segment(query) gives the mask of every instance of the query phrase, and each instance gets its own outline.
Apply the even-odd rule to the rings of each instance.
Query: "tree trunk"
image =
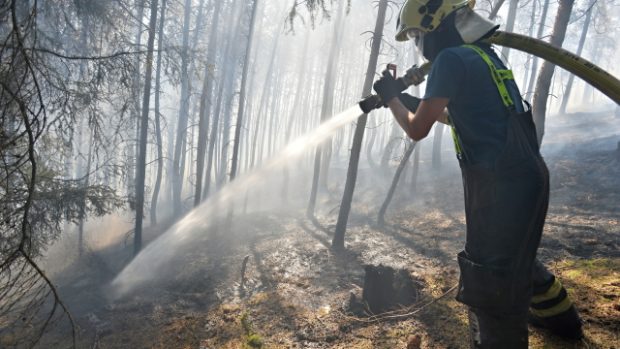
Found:
[[[508,13],[506,26],[505,31],[508,32],[512,32],[514,31],[514,27],[518,5],[518,0],[510,0],[510,4]],[[502,55],[506,61],[508,61],[509,55],[510,52],[508,47],[504,46],[501,51]]]
[[[135,185],[135,175],[136,171],[135,162],[135,158],[138,147],[140,111],[140,55],[136,55],[134,62],[134,75],[132,81],[132,98],[134,102],[131,112],[131,117],[136,123],[136,129],[128,132],[136,131],[135,138],[131,137],[132,141],[128,148],[127,193],[130,206],[135,206],[135,188],[131,186]],[[141,46],[142,28],[142,22],[144,11],[145,0],[137,0],[137,15],[136,15],[138,27],[136,32],[135,41],[136,48]]]
[[[545,60],[542,66],[537,82],[534,97],[533,107],[534,121],[536,125],[538,142],[541,146],[544,135],[546,111],[549,92],[552,78],[554,73],[555,65]],[[574,3],[574,0],[559,0],[559,5],[550,42],[550,44],[556,47],[561,47],[565,37],[567,28]]]
[[[385,214],[390,203],[392,199],[400,178],[414,149],[416,145],[416,142],[410,141],[408,142],[406,150],[396,171],[386,197],[379,211],[378,216],[378,225],[383,226],[385,222]]]
[[[257,154],[258,148],[263,148],[264,144],[264,138],[259,142],[259,132],[267,122],[263,119],[266,112],[269,99],[273,96],[273,89],[274,71],[276,64],[277,50],[279,43],[279,33],[274,40],[271,52],[269,66],[267,70],[265,83],[264,83],[257,113],[256,118],[251,155],[250,167],[254,167],[256,164],[260,163],[259,159],[262,158],[262,151],[260,151],[257,160]]]
[[[285,135],[285,144],[288,144],[291,138],[294,122],[297,118],[296,117],[298,111],[303,109],[299,105],[301,102],[301,96],[308,96],[307,89],[304,89],[304,84],[307,84],[306,77],[306,72],[308,69],[307,60],[307,56],[310,38],[310,34],[306,34],[302,54],[302,61],[299,62],[299,69],[296,75],[298,78],[297,85],[295,91],[295,96],[287,124]],[[288,197],[289,175],[289,171],[286,163],[284,166],[284,175],[282,189],[282,198],[286,201]]]
[[[594,2],[597,0],[592,0],[588,9],[585,17],[581,35],[576,53],[577,56],[581,56],[587,35],[591,20],[593,10]],[[565,89],[562,101],[560,108],[560,113],[565,115],[566,111],[567,104],[570,98],[572,87],[574,79],[574,74],[569,74],[569,78]]]
[[[441,161],[442,163],[441,154],[441,149],[444,130],[444,124],[440,123],[436,123],[434,136],[433,141],[432,164],[433,170],[438,171],[441,169]]]
[[[173,176],[172,180],[173,186],[173,214],[176,219],[181,215],[183,211],[181,199],[183,185],[182,170],[181,164],[186,142],[189,105],[189,74],[188,70],[189,60],[189,34],[191,7],[191,0],[185,0],[184,9],[184,16],[182,40],[183,40],[181,54],[181,93],[179,109],[179,116],[178,120],[175,144],[173,160]]]
[[[237,117],[235,127],[235,131],[232,161],[231,166],[230,181],[232,182],[236,177],[241,131],[243,120],[243,116],[245,105],[245,101],[247,78],[253,38],[255,29],[255,23],[258,4],[258,0],[254,0],[252,7],[252,11],[250,23],[250,30],[246,46],[240,91],[239,103]]]
[[[332,247],[336,249],[344,249],[344,239],[354,191],[356,182],[360,155],[363,138],[367,120],[367,113],[358,119],[355,131],[351,152],[350,160],[347,172],[347,177],[334,237],[332,241]],[[373,37],[370,58],[363,88],[362,97],[370,94],[372,90],[372,86],[375,75],[380,48],[382,39],[388,0],[380,0],[378,7],[378,14]]]
[[[334,87],[336,76],[335,72],[337,65],[337,59],[340,48],[341,26],[343,15],[344,1],[340,1],[337,19],[334,24],[333,34],[329,52],[325,83],[323,87],[323,91],[320,121],[322,123],[330,117],[333,112]],[[318,145],[315,151],[314,170],[310,197],[306,213],[309,217],[314,215],[319,186],[319,181],[324,184],[323,189],[325,189],[327,181],[326,176],[320,181],[321,173],[321,167],[323,167],[323,172],[326,172],[329,165],[326,161],[322,161],[322,158],[331,146],[331,138]]]
[[[227,91],[229,91],[226,98],[226,102],[223,107],[222,117],[223,117],[222,141],[220,145],[220,163],[221,165],[216,177],[216,182],[217,190],[220,190],[226,184],[229,161],[229,149],[232,114],[231,112],[233,100],[236,94],[234,89],[236,82],[237,61],[239,52],[236,42],[240,36],[242,25],[237,24],[235,33],[232,39],[234,44],[230,45],[230,56],[234,63],[229,64],[231,65],[229,72]]]
[[[585,84],[583,91],[581,103],[584,104],[593,102],[594,92],[595,89],[590,84],[586,83]],[[591,51],[590,55],[593,57],[598,57],[601,53],[603,45],[603,40],[595,40],[593,49]]]
[[[218,171],[211,171],[215,167],[214,156],[218,132],[223,101],[225,97],[224,94],[229,91],[232,95],[232,87],[235,64],[229,64],[225,66],[229,69],[222,70],[221,83],[218,94],[218,101],[214,113],[207,155],[207,165],[205,183],[205,188],[203,192],[203,196],[208,196],[210,188],[212,172],[218,173]],[[224,59],[232,61],[234,56],[234,42],[239,35],[240,24],[239,21],[239,12],[237,8],[232,8],[229,19],[229,23],[234,23],[235,30],[232,37],[229,37],[226,46]],[[222,167],[225,167],[226,163],[222,163]],[[216,184],[218,180],[216,175]]]
[[[156,69],[155,90],[155,116],[155,130],[157,153],[157,170],[156,179],[152,195],[150,214],[150,220],[153,227],[157,222],[157,210],[158,198],[162,180],[163,162],[163,149],[160,118],[160,101],[161,77],[162,59],[163,41],[165,18],[167,0],[162,0],[162,3],[160,13],[160,18],[158,40],[158,53]]]
[[[419,172],[420,156],[421,148],[421,144],[417,144],[414,151],[414,155],[412,172],[411,183],[411,193],[415,193],[417,188],[417,184]]]
[[[531,101],[534,94],[534,84],[538,68],[538,57],[534,56],[533,58],[530,79],[529,77],[528,89],[525,92],[527,97],[526,98],[528,102],[532,102]],[[540,19],[540,23],[537,34],[536,38],[541,38],[544,32],[547,14],[550,0],[545,0],[545,1]]]
[[[203,180],[205,160],[206,158],[207,136],[209,129],[209,118],[212,104],[213,84],[208,82],[214,81],[214,72],[210,69],[210,65],[214,66],[215,60],[215,53],[217,45],[219,22],[222,1],[215,1],[215,9],[213,13],[213,22],[209,39],[209,43],[206,61],[207,65],[205,69],[199,111],[199,130],[197,150],[196,183],[194,201],[194,207],[198,206],[202,199]]]
[[[344,34],[344,6],[345,2],[341,0],[337,15],[337,18],[334,29],[334,36],[332,40],[333,50],[330,47],[330,54],[328,68],[326,75],[326,80],[330,78],[329,85],[327,83],[324,88],[322,111],[322,120],[324,121],[333,116],[335,91],[339,91],[335,87],[337,78],[341,74],[335,73],[340,60],[343,32]],[[333,137],[329,136],[320,146],[322,151],[321,168],[319,176],[319,185],[326,190],[329,176],[329,172],[333,149]],[[328,87],[332,90],[327,90]]]
[[[144,203],[145,172],[146,166],[147,139],[148,133],[148,124],[149,108],[152,73],[154,42],[158,0],[151,0],[151,8],[148,32],[147,49],[147,53],[145,69],[145,78],[144,93],[141,111],[142,111],[140,126],[140,138],[136,180],[136,214],[134,236],[134,257],[140,252],[142,244],[142,230]]]
[[[532,5],[532,9],[531,13],[530,20],[528,35],[530,37],[532,37],[534,33],[534,29],[535,25],[534,25],[536,18],[536,11],[538,2],[533,0]],[[529,69],[531,68],[532,58],[533,60],[533,55],[528,55],[526,60],[524,72],[522,82],[521,80],[522,85],[520,86],[526,86],[527,84],[527,78],[530,72]]]
[[[496,1],[494,4],[488,17],[490,20],[494,20],[496,17],[498,13],[500,8],[501,8],[505,1],[506,0],[496,0]]]

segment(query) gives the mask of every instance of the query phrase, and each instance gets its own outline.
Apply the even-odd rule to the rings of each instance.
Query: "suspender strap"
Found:
[[[463,159],[463,152],[462,150],[460,138],[457,133],[453,123],[449,118],[449,123],[451,127],[451,133],[453,141],[455,147],[455,151],[458,159],[461,160]]]
[[[513,80],[513,74],[511,70],[501,70],[496,68],[494,64],[491,60],[487,53],[477,46],[468,44],[464,46],[474,50],[475,52],[479,54],[484,61],[489,67],[493,80],[496,85],[503,102],[506,107],[510,107],[514,105],[513,101],[504,82],[506,80]]]
[[[514,80],[513,73],[511,70],[497,69],[486,52],[476,45],[467,44],[463,47],[467,47],[475,51],[483,60],[488,66],[493,80],[502,99],[503,104],[508,108],[514,108],[514,102],[509,93],[504,80]],[[453,120],[449,120],[451,125],[452,136],[454,141],[457,158],[463,159],[464,155],[462,144],[459,136],[454,126]]]

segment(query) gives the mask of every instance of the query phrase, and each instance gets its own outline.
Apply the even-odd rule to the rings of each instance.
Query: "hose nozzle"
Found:
[[[421,84],[425,80],[425,76],[430,71],[431,63],[428,62],[419,67],[416,64],[407,70],[406,74],[398,79],[402,81],[404,86],[407,87]],[[378,109],[384,106],[384,104],[379,95],[372,94],[362,99],[359,103],[358,103],[361,109],[365,114],[369,113],[373,110]],[[388,64],[387,69],[396,73],[396,66],[392,64]]]

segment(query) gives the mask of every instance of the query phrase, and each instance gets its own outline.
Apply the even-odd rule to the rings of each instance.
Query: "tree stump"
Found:
[[[415,280],[411,276],[407,270],[402,269],[396,270],[390,267],[381,265],[377,266],[367,265],[365,268],[365,276],[362,296],[362,300],[370,311],[374,314],[385,312],[397,308],[411,305],[417,301],[418,295],[418,291]]]

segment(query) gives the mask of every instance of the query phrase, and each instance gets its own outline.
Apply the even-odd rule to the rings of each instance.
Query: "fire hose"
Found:
[[[544,41],[519,34],[497,31],[490,37],[483,41],[491,44],[495,44],[519,50],[539,57],[561,67],[579,77],[613,100],[615,103],[620,104],[620,80],[594,64],[568,51],[561,48],[555,47]],[[432,62],[427,62],[420,66],[414,66],[407,71],[400,79],[406,87],[414,85],[418,85],[424,81],[424,77],[430,70]],[[368,113],[373,110],[383,107],[384,104],[378,95],[369,95],[359,102],[360,107],[364,113]],[[395,69],[394,65],[388,65],[388,69]]]

